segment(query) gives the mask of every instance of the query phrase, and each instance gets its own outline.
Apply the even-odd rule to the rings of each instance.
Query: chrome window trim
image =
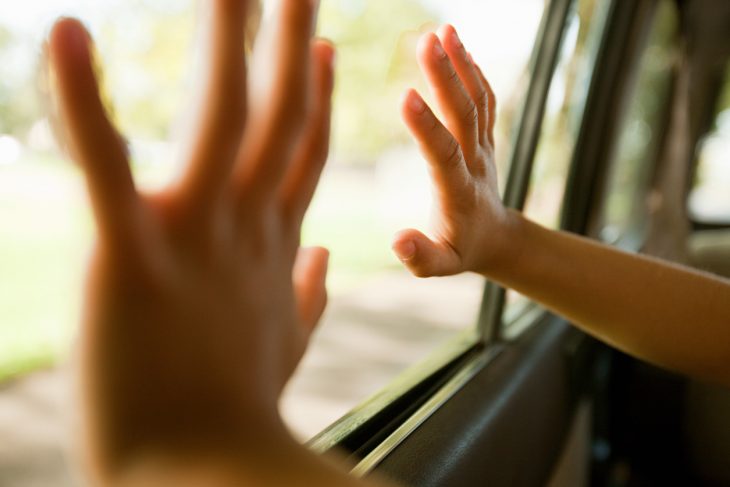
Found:
[[[351,474],[361,477],[373,470],[379,463],[435,412],[452,397],[481,370],[495,358],[503,349],[503,345],[496,345],[483,351],[474,357],[460,369],[458,373],[453,377],[436,393],[399,427],[379,445],[367,455],[351,470]]]
[[[342,440],[404,394],[448,364],[473,348],[478,342],[478,337],[475,327],[470,327],[453,337],[423,360],[403,371],[388,384],[369,397],[315,436],[307,443],[310,448],[316,452],[323,453],[340,444]]]

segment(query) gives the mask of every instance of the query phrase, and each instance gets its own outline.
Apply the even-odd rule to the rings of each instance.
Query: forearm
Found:
[[[679,266],[638,255],[631,254],[567,233],[548,230],[527,220],[517,213],[512,212],[507,257],[487,272],[488,277],[529,297],[569,320],[590,334],[624,351],[651,362],[703,379],[730,385],[730,283],[725,280]]]

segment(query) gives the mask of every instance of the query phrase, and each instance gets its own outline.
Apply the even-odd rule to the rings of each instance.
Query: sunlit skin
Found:
[[[627,253],[568,233],[549,230],[527,220],[521,213],[504,207],[498,195],[495,164],[493,130],[495,115],[494,94],[451,26],[443,26],[438,33],[425,35],[419,44],[418,59],[442,115],[443,124],[414,90],[409,91],[403,99],[402,115],[428,162],[436,194],[435,223],[430,237],[415,229],[402,230],[393,239],[393,249],[412,274],[422,277],[452,275],[467,271],[479,273],[540,303],[596,337],[635,356],[699,379],[730,386],[730,281],[712,275],[642,256]]]
[[[69,19],[58,20],[49,37],[49,56],[54,75],[54,93],[70,154],[84,172],[99,237],[89,272],[80,350],[85,462],[94,484],[109,485],[345,485],[356,480],[295,442],[283,426],[276,407],[280,393],[297,364],[326,303],[325,281],[328,253],[322,248],[300,249],[300,227],[328,153],[334,50],[328,42],[312,37],[316,7],[312,1],[284,0],[254,52],[261,59],[256,92],[250,93],[244,45],[247,8],[242,0],[210,0],[209,63],[194,132],[190,135],[183,177],[156,195],[136,191],[123,141],[105,113],[90,52],[91,40],[79,22]]]
[[[313,454],[291,439],[276,410],[280,392],[299,361],[325,305],[326,249],[300,249],[300,226],[327,155],[334,48],[312,36],[315,6],[308,0],[283,0],[269,35],[257,48],[265,90],[250,94],[244,49],[246,1],[211,0],[210,60],[196,131],[191,135],[184,176],[158,194],[140,194],[135,188],[122,138],[108,119],[98,93],[87,33],[76,20],[60,20],[50,34],[49,53],[55,76],[55,94],[71,154],[85,174],[99,237],[90,269],[81,337],[81,378],[84,413],[86,465],[94,483],[110,485],[361,485],[340,466]],[[730,384],[729,285],[725,281],[641,257],[629,255],[568,234],[543,229],[502,205],[497,190],[493,133],[496,104],[491,88],[449,25],[420,41],[417,58],[435,95],[443,124],[415,91],[407,92],[401,112],[429,164],[437,196],[433,237],[410,229],[397,234],[392,247],[416,276],[450,275],[466,271],[478,272],[545,304],[595,335],[638,356],[696,376]]]

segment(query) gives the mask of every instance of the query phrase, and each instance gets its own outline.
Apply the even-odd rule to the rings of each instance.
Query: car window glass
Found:
[[[612,152],[600,220],[599,239],[612,244],[632,232],[641,232],[648,218],[646,196],[650,174],[660,141],[660,132],[671,85],[672,69],[675,58],[676,36],[678,25],[678,14],[672,1],[664,1],[658,5],[647,40],[646,46],[641,54],[620,127],[617,144]]]
[[[691,218],[698,222],[725,225],[730,224],[730,72],[728,68],[725,77],[725,82],[718,105],[718,111],[713,124],[712,130],[700,141],[697,152],[697,166],[693,186],[688,199],[688,210]]]

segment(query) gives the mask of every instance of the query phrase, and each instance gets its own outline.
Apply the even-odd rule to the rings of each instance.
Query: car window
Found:
[[[454,23],[477,62],[482,65],[501,101],[496,132],[501,180],[505,182],[511,130],[519,113],[529,75],[526,70],[546,1],[528,0],[513,4],[499,1],[375,0],[321,0],[319,32],[338,45],[331,156],[304,226],[303,245],[325,245],[331,252],[329,283],[330,304],[310,349],[283,400],[283,413],[296,435],[307,439],[394,378],[401,370],[418,362],[465,330],[474,330],[485,282],[475,275],[423,280],[411,277],[389,251],[393,232],[405,227],[429,228],[430,186],[426,165],[399,119],[399,99],[409,85],[429,95],[414,60],[417,36],[445,22]],[[6,10],[0,20],[0,185],[0,359],[0,379],[64,360],[78,322],[82,271],[92,242],[92,227],[80,176],[56,146],[46,110],[50,106],[42,52],[43,30],[57,15],[78,15],[95,37],[104,68],[104,88],[113,107],[113,116],[130,142],[135,176],[141,189],[156,189],[171,179],[178,171],[176,155],[184,117],[190,110],[187,94],[197,81],[193,74],[205,60],[196,49],[198,3],[191,0],[144,2],[77,0],[31,0]]]
[[[523,211],[528,218],[550,228],[559,228],[565,187],[585,105],[588,91],[610,3],[593,0],[580,0],[573,3],[566,22],[560,52],[548,93],[538,145],[534,158],[528,191]],[[502,322],[506,324],[514,323],[525,310],[530,301],[513,290],[507,290]],[[512,333],[518,328],[512,326]]]
[[[664,1],[658,5],[646,43],[638,61],[636,74],[629,92],[628,100],[621,123],[618,138],[609,161],[609,170],[601,208],[599,238],[607,243],[616,243],[621,239],[633,233],[637,239],[648,218],[646,196],[653,164],[657,154],[666,106],[665,102],[670,93],[673,63],[676,58],[676,38],[678,26],[678,13],[674,2]]]
[[[423,280],[411,277],[390,254],[389,243],[393,233],[402,227],[428,228],[431,192],[426,165],[399,118],[397,104],[407,86],[415,86],[429,101],[430,95],[415,62],[415,47],[418,35],[448,21],[457,27],[465,45],[484,69],[500,99],[496,139],[502,189],[506,176],[511,130],[519,114],[527,82],[526,69],[545,4],[543,0],[531,0],[515,6],[496,1],[356,1],[324,0],[321,5],[321,33],[338,44],[338,86],[335,100],[333,148],[330,164],[305,226],[305,241],[329,244],[333,251],[332,280],[334,298],[321,330],[282,404],[291,425],[305,437],[315,433],[392,379],[399,370],[420,361],[461,330],[475,328],[484,282],[480,277],[467,275]],[[307,414],[302,414],[302,403],[312,406]],[[347,245],[338,244],[338,239],[346,239]],[[508,49],[502,47],[506,41],[512,43]],[[338,263],[337,252],[344,256]]]
[[[688,211],[691,218],[697,222],[715,224],[726,226],[730,223],[730,67],[725,73],[725,83],[719,99],[717,114],[710,132],[700,141],[697,151],[697,166],[693,184],[688,201]]]

